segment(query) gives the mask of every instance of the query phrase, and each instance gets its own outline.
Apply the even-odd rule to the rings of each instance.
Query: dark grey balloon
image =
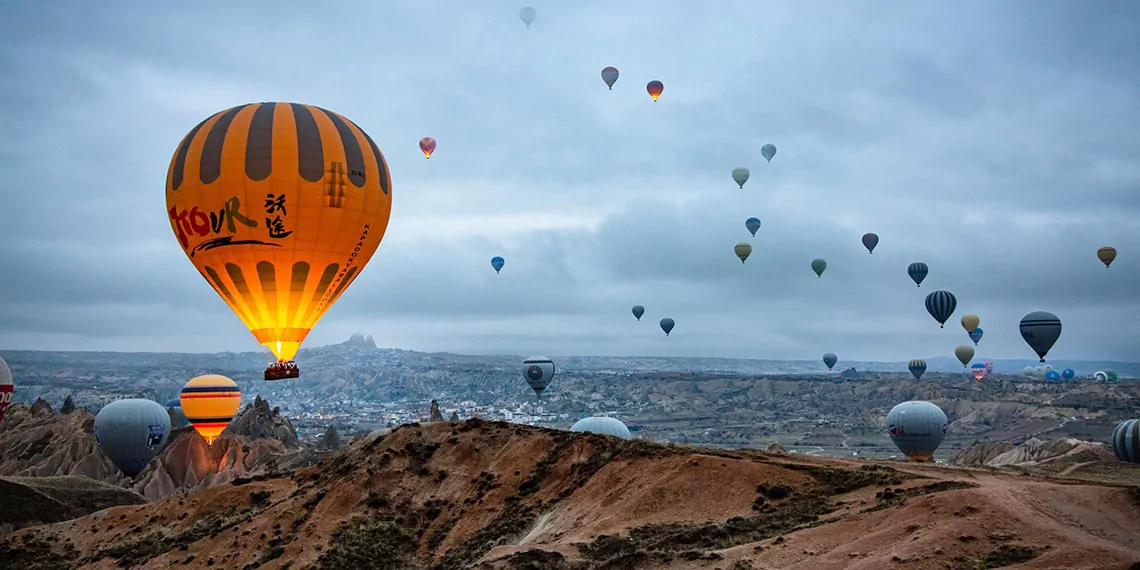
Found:
[[[540,396],[549,384],[555,373],[555,366],[552,360],[545,357],[538,356],[527,358],[523,364],[523,375],[529,386],[535,391],[536,395]]]
[[[587,432],[612,436],[628,440],[632,438],[631,433],[625,424],[615,418],[598,416],[600,417],[590,417],[584,418],[575,423],[571,428],[571,432]]]
[[[94,434],[101,451],[126,475],[132,478],[142,472],[166,442],[171,427],[169,414],[165,408],[156,402],[145,399],[122,399],[111,402],[103,407],[96,416],[94,424]]]
[[[947,418],[944,412],[936,405],[926,401],[915,400],[901,403],[892,408],[887,415],[888,432],[892,441],[907,458],[913,461],[929,461],[941,443],[946,433],[948,426]]]
[[[829,352],[824,355],[822,359],[825,364],[830,371],[837,362],[837,355]]]
[[[632,312],[638,321],[643,316],[645,312],[645,308],[640,305],[636,305],[632,307]]]
[[[1127,462],[1140,464],[1140,420],[1133,419],[1121,422],[1115,429],[1112,436],[1112,447],[1118,459]]]
[[[1062,325],[1060,319],[1054,314],[1043,311],[1035,311],[1024,316],[1019,325],[1020,333],[1028,345],[1038,354],[1041,363],[1045,362],[1045,356],[1059,338],[1062,331]]]
[[[668,336],[675,326],[675,321],[671,318],[666,317],[660,320],[659,325],[663,332]]]

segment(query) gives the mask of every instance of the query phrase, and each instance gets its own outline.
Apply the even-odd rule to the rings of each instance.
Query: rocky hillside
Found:
[[[1021,563],[1034,568],[1127,568],[1140,562],[1140,468],[1131,470],[1131,487],[1052,481],[1026,475],[965,468],[816,458],[760,452],[699,449],[470,419],[463,423],[412,424],[359,439],[320,465],[288,473],[268,473],[139,506],[119,506],[75,520],[15,532],[0,544],[0,559],[19,567],[58,568],[381,568],[389,570],[502,570],[699,569],[744,570],[764,568],[860,569],[993,568]]]
[[[146,503],[146,499],[134,492],[84,477],[68,476],[64,477],[0,477],[0,538],[17,529],[73,519],[114,506]]]

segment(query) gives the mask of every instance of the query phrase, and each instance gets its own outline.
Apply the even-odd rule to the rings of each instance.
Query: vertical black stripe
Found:
[[[247,105],[232,108],[225,112],[211,127],[204,144],[200,161],[199,179],[204,184],[209,184],[215,181],[220,176],[222,152],[226,134],[231,123],[236,114],[249,105]]]
[[[343,291],[350,283],[360,266],[354,266],[349,269],[335,290],[329,301],[330,305],[335,302]]]
[[[193,140],[200,129],[209,119],[209,117],[202,121],[189,132],[181,143],[178,149],[173,167],[171,189],[177,191],[183,181],[184,173],[185,163],[189,148]]]
[[[247,282],[240,267],[233,263],[226,263],[225,268],[227,273],[234,284],[237,292],[243,299],[249,311],[250,315],[256,322],[256,315],[261,312],[252,295]],[[254,325],[259,324],[255,322],[248,323]]]
[[[262,291],[269,314],[268,316],[271,322],[276,322],[277,315],[279,314],[277,287],[275,276],[275,266],[271,263],[266,261],[262,261],[257,263],[256,267]]]
[[[348,169],[348,177],[351,183],[358,188],[363,187],[366,181],[366,169],[360,145],[353,132],[341,117],[322,108],[315,107],[320,111],[324,113],[333,123],[339,134],[343,148]]]
[[[324,173],[324,159],[322,143],[318,126],[310,111],[306,106],[294,103],[290,103],[295,119],[297,138],[298,162],[298,173],[305,180],[311,182],[317,182],[323,179]]]
[[[288,313],[292,320],[289,324],[291,326],[297,326],[296,320],[298,316],[300,303],[306,285],[310,267],[308,263],[302,261],[294,264],[292,268],[290,285]]]
[[[248,178],[255,181],[262,181],[269,177],[272,167],[272,152],[273,126],[275,103],[261,103],[253,115],[249,128],[246,144],[245,165],[245,171]]]
[[[381,188],[385,195],[389,195],[389,183],[386,163],[377,145],[364,130],[354,123],[349,120],[350,123],[359,130],[369,144],[374,155],[378,170],[378,180]]]
[[[235,299],[218,274],[211,266],[205,266],[204,268],[207,274],[207,278],[216,288],[234,311],[238,313],[239,318],[243,317],[241,307],[237,304]],[[248,318],[249,315],[243,315]]]
[[[327,265],[319,281],[316,289],[307,308],[309,312],[309,318],[311,318],[336,275],[339,269],[339,265],[334,263]]]

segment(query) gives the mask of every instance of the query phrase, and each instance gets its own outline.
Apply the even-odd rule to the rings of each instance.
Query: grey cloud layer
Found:
[[[0,194],[0,347],[242,350],[254,347],[252,338],[181,255],[163,213],[162,186],[172,151],[186,131],[212,111],[255,100],[294,100],[319,104],[349,116],[378,140],[392,166],[395,187],[393,227],[368,269],[314,331],[310,343],[334,341],[358,328],[391,345],[421,349],[562,354],[685,354],[801,358],[832,350],[843,358],[896,359],[947,354],[966,339],[956,316],[975,311],[987,332],[978,356],[1025,356],[1015,323],[1030,310],[1053,310],[1066,322],[1058,356],[1134,359],[1140,251],[1140,143],[1132,126],[1140,112],[1140,60],[1126,24],[1140,13],[1132,2],[1110,2],[1083,9],[1066,2],[1041,2],[1032,9],[980,2],[910,8],[870,2],[757,9],[750,1],[698,8],[595,2],[542,6],[529,32],[516,19],[517,6],[507,2],[449,6],[447,13],[405,2],[315,14],[298,2],[276,11],[252,4],[145,9],[107,2],[99,9],[9,8],[0,75],[10,79],[0,101],[11,135],[0,142],[0,176],[10,182]],[[943,331],[921,307],[924,294],[941,287],[956,293],[961,306]],[[921,259],[932,271],[920,290],[906,277],[905,266]],[[1092,254],[1107,243],[1122,252],[1113,269],[1104,270]],[[422,160],[414,141],[430,134],[441,144],[431,161]],[[731,254],[737,241],[752,241],[756,251],[743,267]],[[608,64],[622,71],[613,91],[606,90],[597,73]],[[745,190],[736,189],[728,173],[743,164],[753,171]],[[643,86],[652,78],[666,83],[660,103],[650,103]],[[655,323],[665,315],[678,319],[677,333],[665,340]],[[869,257],[858,239],[869,230],[883,239]],[[765,224],[753,240],[742,225],[753,214]],[[770,166],[758,154],[766,141],[780,148]],[[830,263],[821,280],[807,266],[815,256]],[[488,266],[496,253],[508,259],[502,276]],[[634,302],[648,307],[641,324],[628,313]],[[443,216],[453,220],[429,231],[421,226]],[[342,34],[321,28],[342,21]]]

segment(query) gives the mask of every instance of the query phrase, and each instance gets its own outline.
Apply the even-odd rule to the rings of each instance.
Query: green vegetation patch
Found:
[[[318,560],[317,568],[336,570],[345,569],[415,570],[421,567],[414,558],[416,540],[391,520],[380,519],[358,518],[333,533],[329,548]]]
[[[1002,545],[997,549],[989,553],[983,558],[979,560],[970,560],[960,557],[953,560],[952,570],[983,570],[1001,568],[1025,562],[1034,559],[1050,548],[1049,546]]]
[[[78,554],[73,544],[68,540],[56,541],[54,535],[46,539],[40,538],[40,534],[33,532],[11,537],[6,541],[0,543],[0,558],[5,568],[15,568],[31,570],[69,570],[75,568]]]
[[[777,463],[782,467],[807,473],[816,481],[822,491],[828,494],[833,495],[846,493],[870,486],[900,485],[904,480],[923,478],[922,477],[898,471],[889,467],[878,465],[866,465],[857,470],[847,470],[815,465],[788,463]]]
[[[261,510],[245,510],[234,508],[224,512],[211,514],[194,521],[189,528],[173,535],[165,528],[149,533],[138,539],[117,544],[99,551],[83,559],[80,564],[90,564],[105,558],[115,558],[119,560],[118,565],[125,568],[144,564],[152,558],[159,556],[179,547],[187,546],[204,538],[213,536],[233,526],[249,520]]]

